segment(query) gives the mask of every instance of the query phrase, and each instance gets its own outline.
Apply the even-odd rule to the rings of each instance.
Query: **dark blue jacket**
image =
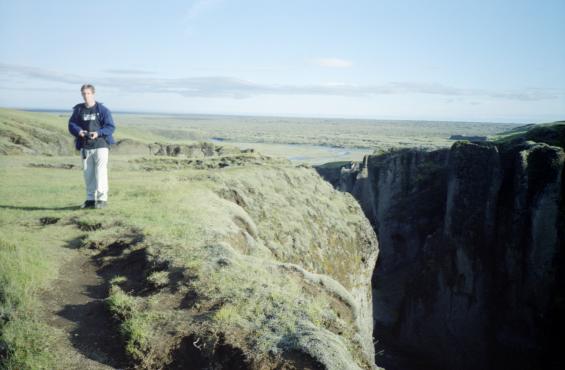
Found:
[[[109,145],[115,144],[115,141],[112,135],[115,129],[115,125],[110,110],[101,103],[96,101],[96,108],[99,118],[101,128],[97,132],[99,137],[104,137]],[[71,134],[75,136],[75,147],[78,151],[82,146],[84,141],[79,135],[79,133],[82,129],[88,131],[88,127],[83,127],[82,120],[79,119],[79,107],[84,104],[80,103],[73,107],[73,113],[69,120],[68,129]]]

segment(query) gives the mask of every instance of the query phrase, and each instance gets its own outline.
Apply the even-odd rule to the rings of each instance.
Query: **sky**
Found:
[[[530,123],[565,120],[565,0],[460,0],[456,1],[360,0],[232,0],[158,1],[102,0],[89,2],[2,0],[0,4],[0,103],[1,107],[69,110],[81,101],[80,86],[87,82],[96,86],[96,99],[115,111],[259,115],[504,122]]]

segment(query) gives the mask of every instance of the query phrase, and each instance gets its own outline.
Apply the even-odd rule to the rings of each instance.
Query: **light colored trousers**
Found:
[[[95,200],[108,201],[108,169],[107,171],[109,148],[83,149],[82,147],[81,152],[83,167],[83,171],[86,188],[87,200]]]

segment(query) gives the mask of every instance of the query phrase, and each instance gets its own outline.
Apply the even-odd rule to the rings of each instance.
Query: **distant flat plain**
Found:
[[[119,128],[125,128],[129,133],[137,131],[144,137],[155,141],[177,143],[191,143],[197,141],[209,141],[246,148],[253,148],[264,154],[285,157],[296,163],[318,164],[334,161],[361,160],[364,155],[383,151],[397,147],[415,147],[432,149],[451,146],[454,141],[448,138],[452,135],[477,136],[490,137],[519,126],[513,123],[439,121],[394,120],[288,117],[211,115],[197,114],[167,114],[113,113],[117,125],[116,138],[119,139]],[[63,112],[56,113],[65,116]]]

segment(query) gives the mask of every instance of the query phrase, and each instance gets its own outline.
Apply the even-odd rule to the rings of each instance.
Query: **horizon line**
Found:
[[[423,122],[431,122],[442,123],[440,122],[487,124],[512,124],[519,125],[541,123],[552,122],[556,122],[560,120],[535,121],[529,120],[527,122],[509,121],[506,122],[481,120],[477,121],[469,120],[443,119],[420,119],[398,118],[379,118],[363,116],[327,116],[323,115],[317,116],[310,116],[298,114],[275,114],[233,113],[212,113],[190,112],[151,111],[135,110],[110,110],[115,114],[135,114],[158,115],[171,115],[175,116],[190,115],[218,116],[237,117],[252,117],[275,118],[292,118],[315,119],[359,120],[386,121]],[[72,108],[67,109],[55,108],[18,107],[17,107],[2,107],[0,108],[19,110],[31,112],[37,112],[56,113],[71,112]]]

